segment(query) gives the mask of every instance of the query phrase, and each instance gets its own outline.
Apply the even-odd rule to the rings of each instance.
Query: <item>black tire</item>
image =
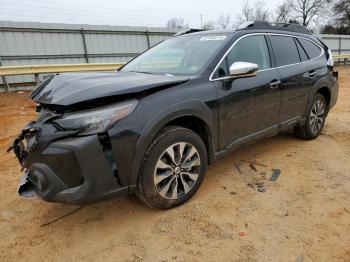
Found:
[[[202,183],[207,167],[207,153],[206,148],[201,138],[194,131],[178,126],[169,126],[162,130],[153,141],[146,151],[142,165],[139,173],[137,194],[141,200],[153,208],[166,209],[180,205],[190,199],[196,192]],[[172,158],[166,151],[174,153]],[[165,167],[163,170],[163,163],[166,163]],[[197,179],[193,182],[191,177]],[[177,198],[170,199],[176,195]],[[185,186],[187,191],[185,194]],[[193,153],[193,156],[189,156]],[[175,165],[170,163],[176,163]]]
[[[310,107],[307,112],[305,122],[303,126],[297,126],[294,128],[294,132],[296,136],[297,137],[306,140],[311,140],[317,138],[320,134],[323,128],[326,118],[328,110],[328,108],[327,103],[323,95],[319,93],[317,93],[314,98]],[[317,103],[321,104],[323,108],[323,113],[317,112]],[[318,122],[320,122],[322,118],[322,123]]]

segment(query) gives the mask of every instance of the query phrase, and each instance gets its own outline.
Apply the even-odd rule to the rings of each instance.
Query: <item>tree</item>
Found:
[[[248,0],[244,3],[239,19],[241,22],[245,22],[254,20],[253,17],[254,10],[251,6],[250,8],[250,5]]]
[[[348,26],[336,26],[331,24],[327,24],[321,29],[321,33],[324,34],[334,34],[345,35],[349,35],[350,33],[350,27]]]
[[[350,27],[350,0],[338,0],[334,5],[332,9],[334,13],[334,17],[336,17],[335,22],[336,22],[337,26],[341,26]]]
[[[217,20],[217,24],[219,28],[224,29],[228,29],[231,25],[231,15],[229,14],[223,14],[219,16]]]
[[[202,27],[204,29],[208,29],[206,30],[213,29],[215,28],[215,23],[212,21],[208,21],[204,22],[204,23]]]
[[[274,22],[279,23],[287,23],[289,22],[291,18],[290,13],[290,7],[288,3],[286,2],[283,3],[276,7]]]
[[[270,12],[269,10],[264,8],[265,4],[263,2],[257,1],[259,2],[255,2],[254,7],[255,5],[254,12],[254,20],[259,21],[267,21],[269,20]]]
[[[291,12],[291,16],[297,19],[297,20],[301,20],[301,22],[304,26],[308,26],[311,22],[315,22],[315,24],[318,17],[326,14],[330,4],[331,0],[287,0],[286,4],[287,3],[289,7]]]
[[[166,27],[168,28],[177,29],[187,29],[189,27],[188,24],[186,24],[184,19],[182,18],[172,18],[166,23]]]
[[[240,23],[241,23],[249,21],[268,21],[270,16],[270,11],[264,7],[265,5],[263,2],[259,1],[253,3],[253,6],[251,6],[249,0],[247,0],[244,4],[241,13],[238,17],[239,24]]]

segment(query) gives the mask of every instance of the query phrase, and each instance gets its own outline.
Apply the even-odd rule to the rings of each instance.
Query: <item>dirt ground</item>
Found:
[[[340,78],[341,85],[338,103],[329,115],[322,135],[315,141],[304,141],[294,138],[292,134],[283,134],[237,151],[210,167],[199,191],[187,204],[171,210],[163,211],[150,209],[135,197],[125,197],[87,206],[49,225],[44,225],[72,211],[78,206],[49,203],[38,200],[23,200],[17,196],[17,187],[20,176],[20,167],[13,154],[7,154],[6,149],[15,136],[27,122],[35,117],[34,106],[28,98],[28,93],[0,94],[0,261],[188,261],[350,261],[350,73],[350,69],[341,69]],[[281,169],[281,175],[275,183],[269,180],[273,169]],[[241,160],[256,162],[263,165],[246,163]]]

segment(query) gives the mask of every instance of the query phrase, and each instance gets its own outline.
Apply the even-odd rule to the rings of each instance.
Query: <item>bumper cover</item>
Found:
[[[74,132],[64,132],[58,131],[50,124],[38,124],[31,122],[25,128],[15,141],[10,149],[13,149],[25,172],[20,182],[19,193],[22,197],[28,198],[32,198],[37,196],[47,201],[54,202],[61,202],[82,204],[94,202],[116,196],[127,194],[129,188],[125,185],[121,185],[119,180],[117,167],[114,162],[109,159],[111,152],[107,152],[97,135],[94,135],[82,137],[74,136]]]

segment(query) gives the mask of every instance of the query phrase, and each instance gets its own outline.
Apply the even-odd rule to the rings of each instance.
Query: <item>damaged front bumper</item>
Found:
[[[111,159],[112,150],[105,146],[98,135],[82,136],[76,136],[76,132],[72,131],[59,131],[53,125],[44,121],[41,123],[30,122],[16,139],[10,149],[14,151],[25,172],[21,180],[18,193],[23,197],[28,198],[39,197],[47,201],[54,202],[83,203],[89,203],[128,193],[128,186],[122,185],[118,176],[118,170],[116,165]]]

